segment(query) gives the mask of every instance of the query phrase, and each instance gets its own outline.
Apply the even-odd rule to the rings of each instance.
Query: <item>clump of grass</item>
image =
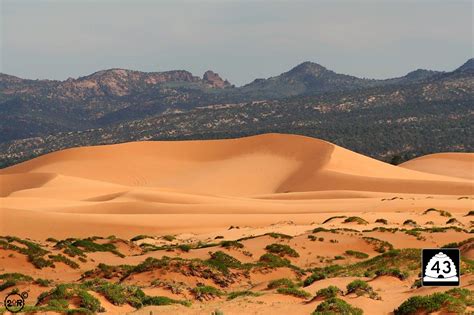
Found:
[[[269,233],[264,234],[267,235],[273,238],[280,239],[290,239],[294,238],[292,236],[280,233],[271,232]]]
[[[363,237],[364,240],[368,243],[374,246],[374,250],[380,253],[383,253],[387,251],[387,250],[391,250],[393,249],[393,245],[386,241],[381,240],[376,238],[370,237]]]
[[[239,249],[244,247],[245,246],[241,243],[237,241],[222,241],[220,244],[220,246],[225,248],[228,249],[234,248],[235,249]]]
[[[442,248],[459,248],[465,244],[474,243],[474,238],[470,238],[460,242],[455,242],[449,243],[445,245],[442,246]]]
[[[304,280],[303,285],[305,287],[310,285],[316,281],[318,281],[326,278],[326,276],[324,272],[320,271],[316,272],[314,272]]]
[[[6,273],[0,275],[0,280],[2,280],[2,282],[0,285],[0,292],[5,290],[8,288],[15,286],[19,283],[24,282],[29,282],[33,281],[33,278],[27,275],[24,275],[20,273]]]
[[[465,216],[474,216],[474,210],[470,210]]]
[[[184,252],[188,252],[190,251],[192,247],[190,245],[186,244],[181,244],[177,246],[179,247],[178,248]]]
[[[86,310],[86,313],[90,313],[103,312],[104,310],[101,305],[99,300],[93,296],[83,287],[79,285],[69,284],[60,284],[47,292],[43,292],[38,298],[37,306],[45,305],[48,308],[59,310],[63,309],[66,310],[69,308],[69,301],[77,299],[79,300],[79,304],[80,310],[73,310],[76,312],[81,313],[82,309]]]
[[[58,242],[58,240],[54,238],[50,237],[46,239],[47,242],[56,243]]]
[[[342,222],[345,223],[354,223],[362,225],[365,225],[369,223],[364,219],[357,216],[352,216],[347,218]]]
[[[176,237],[172,235],[165,235],[161,237],[163,238],[163,239],[169,242],[176,240]]]
[[[439,213],[440,216],[446,217],[450,217],[453,215],[449,212],[444,210],[441,210],[433,208],[429,208],[423,212],[424,215],[428,214],[430,212],[435,212]]]
[[[377,299],[378,295],[373,289],[366,281],[360,280],[354,280],[347,285],[347,294],[355,293],[357,296],[368,295],[369,297],[373,299]]]
[[[316,241],[317,239],[317,237],[313,235],[310,234],[306,237],[312,241]]]
[[[242,263],[237,259],[221,251],[216,251],[218,252],[211,253],[211,258],[205,261],[208,265],[210,265],[223,272],[223,273],[227,273],[229,272],[229,268],[240,268],[242,267]]]
[[[343,293],[342,292],[338,287],[337,287],[332,285],[321,289],[316,292],[316,298],[321,298],[325,299],[334,298]]]
[[[132,241],[137,241],[149,238],[154,238],[151,236],[145,235],[141,234],[143,235],[138,235],[130,239]]]
[[[45,279],[39,278],[35,280],[34,283],[39,285],[40,286],[45,287],[49,287],[53,282],[53,281],[49,279]]]
[[[340,314],[361,315],[364,313],[361,309],[354,307],[345,301],[335,297],[328,299],[319,304],[315,310],[311,315],[331,315]]]
[[[69,266],[74,269],[78,269],[79,268],[79,264],[73,261],[65,256],[61,254],[57,254],[59,255],[51,255],[47,256],[53,261],[56,262],[60,262],[65,264]]]
[[[446,224],[461,224],[458,220],[454,218],[449,218],[451,219],[447,220]]]
[[[396,268],[383,268],[375,271],[376,276],[392,276],[397,278],[401,280],[405,280],[408,276],[408,273],[406,272],[402,272],[400,269]]]
[[[0,238],[0,248],[7,250],[12,250],[20,253],[27,256],[29,262],[31,262],[35,267],[39,269],[47,267],[53,267],[54,263],[51,261],[44,258],[45,255],[49,252],[36,243],[18,238],[18,237],[7,236]],[[26,246],[26,248],[15,245],[14,242],[16,242]]]
[[[277,289],[277,293],[287,295],[289,295],[300,298],[307,299],[312,296],[311,295],[311,294],[303,290],[295,288],[296,287],[287,288],[289,287],[282,287]]]
[[[117,250],[115,245],[110,243],[102,244],[95,243],[93,238],[85,238],[87,239],[83,239],[77,240],[71,244],[73,246],[77,248],[82,248],[84,251],[89,252],[110,252],[122,258],[126,256],[124,255]]]
[[[275,268],[282,267],[287,267],[291,266],[291,262],[287,259],[270,253],[265,253],[267,254],[263,254],[259,259],[259,262],[269,267]]]
[[[276,243],[268,245],[264,248],[269,252],[275,254],[276,254],[282,257],[285,256],[296,257],[294,258],[299,257],[299,254],[293,249],[288,245],[284,244],[279,244]]]
[[[243,291],[235,291],[228,293],[227,299],[230,300],[232,300],[239,297],[257,297],[262,295],[262,294],[258,292],[254,292],[249,290],[245,290]]]
[[[212,286],[202,285],[203,286],[198,286],[192,289],[191,292],[195,297],[196,299],[200,300],[200,301],[213,299],[217,297],[220,297],[225,293],[220,290]]]
[[[274,289],[283,287],[288,288],[293,288],[298,286],[290,279],[286,278],[281,278],[279,279],[273,280],[268,283],[267,288],[270,289]]]
[[[467,306],[471,306],[474,305],[474,292],[467,289],[455,288],[445,292],[439,292],[425,296],[412,296],[404,302],[396,309],[394,311],[394,315],[425,314],[436,312],[441,312],[443,311],[448,313],[463,314],[466,310]]]
[[[415,221],[411,219],[408,219],[404,221],[403,224],[404,225],[417,226],[417,225],[416,221]]]
[[[386,225],[388,224],[388,221],[386,219],[380,218],[378,219],[376,219],[375,223],[380,223]]]
[[[312,233],[326,232],[330,232],[331,231],[323,227],[318,227],[314,229],[313,228]]]
[[[348,255],[353,256],[359,259],[364,259],[369,257],[369,255],[365,253],[358,251],[351,250],[347,250],[345,253]]]
[[[322,222],[322,224],[328,223],[329,222],[335,219],[340,219],[345,218],[348,216],[341,215],[339,216],[333,216],[329,218]]]

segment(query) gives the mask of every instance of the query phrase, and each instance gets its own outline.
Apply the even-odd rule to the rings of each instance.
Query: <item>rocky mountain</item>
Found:
[[[306,62],[278,76],[256,80],[242,87],[235,87],[212,71],[208,71],[200,78],[186,71],[144,72],[119,69],[103,70],[84,77],[62,81],[42,80],[26,80],[4,74],[0,74],[0,164],[7,165],[41,154],[68,147],[135,140],[233,137],[264,132],[290,132],[320,137],[376,158],[385,159],[394,154],[416,155],[420,153],[474,149],[473,140],[467,135],[473,131],[474,80],[473,59],[450,73],[418,69],[400,78],[381,80],[364,79],[336,73],[316,63]],[[373,144],[373,134],[384,134],[386,139]],[[388,129],[393,135],[387,136]]]

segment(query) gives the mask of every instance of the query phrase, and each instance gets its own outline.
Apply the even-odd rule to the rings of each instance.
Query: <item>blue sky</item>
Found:
[[[327,1],[198,1],[152,1],[132,0],[128,1],[54,0],[1,0],[0,72],[27,78],[65,79],[89,74],[98,70],[115,67],[148,71],[183,69],[200,76],[210,68],[237,85],[248,83],[254,79],[277,75],[304,61],[317,62],[337,72],[372,78],[396,77],[418,68],[441,70],[452,70],[473,56],[472,27],[473,22],[472,1],[411,1],[365,0]]]

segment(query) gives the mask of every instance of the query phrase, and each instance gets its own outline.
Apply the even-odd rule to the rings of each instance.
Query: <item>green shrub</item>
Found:
[[[280,278],[282,279],[278,279],[270,281],[267,286],[268,289],[272,289],[284,287],[289,288],[297,287],[297,286],[291,279],[285,278]]]
[[[339,216],[333,216],[329,218],[324,221],[323,221],[322,225],[323,224],[327,223],[333,220],[334,219],[338,219],[345,218],[348,216],[341,215]]]
[[[291,265],[291,263],[288,259],[280,257],[270,253],[265,253],[267,254],[263,254],[259,259],[259,263],[260,262],[268,266],[273,268],[282,267],[287,267]]]
[[[474,210],[470,210],[466,215],[467,216],[474,216]]]
[[[363,237],[364,240],[368,243],[374,246],[374,250],[380,253],[383,253],[387,251],[388,250],[393,250],[393,245],[386,241],[381,240],[373,237]]]
[[[299,298],[308,299],[312,295],[307,292],[303,290],[298,289],[294,287],[281,287],[277,289],[277,293],[281,294],[294,296]]]
[[[375,223],[380,223],[386,225],[388,224],[388,221],[386,219],[380,218],[376,220]]]
[[[457,219],[453,218],[451,218],[445,222],[447,223],[445,224],[460,224],[460,223]]]
[[[357,251],[351,250],[347,250],[345,253],[348,255],[353,256],[359,259],[364,259],[369,257],[369,255],[365,253]]]
[[[177,247],[184,252],[189,252],[191,250],[191,246],[187,244],[182,244]]]
[[[164,235],[162,238],[165,240],[170,242],[175,240],[176,238],[175,236],[171,235]]]
[[[311,315],[335,315],[339,314],[350,315],[361,315],[364,313],[361,309],[354,307],[345,301],[335,297],[326,300],[319,304],[316,309]]]
[[[290,239],[294,238],[292,236],[280,233],[271,232],[269,233],[264,234],[267,235],[273,238],[280,239]]]
[[[240,268],[242,267],[242,263],[237,259],[221,251],[216,251],[218,252],[211,253],[211,258],[205,261],[208,264],[225,273],[229,273],[229,268]]]
[[[358,279],[353,281],[347,285],[347,294],[355,293],[358,296],[366,295],[366,293],[369,297],[374,299],[378,297],[378,296],[370,285],[366,282]]]
[[[228,295],[227,299],[230,300],[234,299],[238,297],[245,296],[251,296],[256,297],[261,295],[262,294],[258,292],[254,292],[249,290],[246,290],[242,291],[238,291],[230,292]]]
[[[347,218],[342,222],[345,223],[351,223],[364,224],[362,225],[368,224],[368,222],[362,218],[361,218],[357,216],[352,216]]]
[[[329,230],[325,228],[321,227],[318,227],[314,229],[313,228],[312,233],[326,232],[329,232]]]
[[[317,237],[313,235],[310,234],[306,237],[312,241],[316,241],[317,239]]]
[[[220,246],[225,248],[228,249],[233,248],[237,249],[245,247],[244,246],[243,244],[237,241],[222,241],[220,244]]]
[[[323,272],[319,271],[315,272],[314,272],[308,277],[304,280],[303,285],[305,287],[310,285],[316,281],[321,280],[326,278],[325,274]]]
[[[293,249],[289,246],[285,244],[279,244],[275,243],[273,244],[268,245],[264,248],[269,252],[281,256],[299,257],[299,254]]]
[[[132,241],[136,241],[149,238],[153,238],[153,237],[146,235],[138,235],[130,239]]]
[[[402,315],[438,312],[444,310],[448,312],[460,314],[464,313],[466,306],[470,306],[474,305],[474,293],[467,289],[456,288],[445,292],[440,292],[425,296],[415,296],[411,297],[404,302],[394,311],[394,315]]]
[[[321,289],[316,292],[316,297],[319,298],[327,299],[337,297],[337,295],[342,294],[342,291],[337,287],[332,285]]]
[[[392,276],[400,279],[401,280],[405,280],[408,276],[408,274],[409,273],[400,271],[400,269],[396,268],[382,268],[384,269],[380,269],[375,272],[376,276]]]
[[[212,286],[206,286],[202,285],[204,286],[198,286],[192,289],[191,292],[196,298],[196,299],[201,300],[218,297],[222,296],[224,293],[220,290]]]
[[[57,262],[61,262],[69,266],[74,269],[78,269],[80,267],[79,264],[78,264],[65,256],[61,254],[57,254],[59,255],[50,255],[48,256],[52,261]]]
[[[417,225],[416,221],[415,221],[411,219],[408,219],[404,221],[403,224],[404,225],[416,226]]]

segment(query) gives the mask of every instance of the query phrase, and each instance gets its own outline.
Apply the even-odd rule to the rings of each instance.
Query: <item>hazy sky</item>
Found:
[[[176,69],[184,69],[200,76],[208,69],[214,70],[238,86],[254,79],[276,75],[304,61],[317,62],[337,72],[363,77],[382,78],[399,76],[417,68],[452,70],[473,56],[473,9],[471,1],[442,0],[438,1],[386,1],[380,0],[362,1],[228,1],[224,0],[208,1],[150,1],[132,0],[128,1],[46,0],[1,0],[0,72],[27,78],[63,79],[85,75],[101,69],[117,67],[147,71],[162,71]]]

